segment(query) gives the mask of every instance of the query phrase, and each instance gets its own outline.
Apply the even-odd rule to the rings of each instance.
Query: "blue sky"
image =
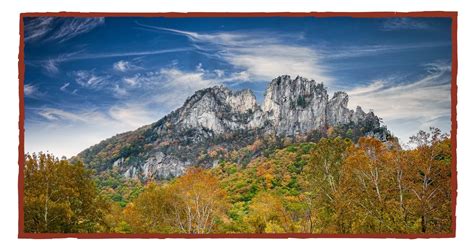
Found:
[[[280,75],[302,76],[324,82],[330,93],[340,90],[350,93],[350,108],[360,105],[366,111],[371,109],[382,118],[389,129],[404,142],[420,129],[436,126],[446,132],[450,132],[451,30],[451,20],[447,18],[294,18],[100,18],[25,18],[25,147],[27,152],[47,151],[69,157],[106,138],[153,122],[182,105],[186,98],[199,89],[221,84],[236,90],[250,87],[261,103],[266,85],[274,78]]]

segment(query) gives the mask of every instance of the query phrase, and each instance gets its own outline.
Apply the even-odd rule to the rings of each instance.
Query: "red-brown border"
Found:
[[[162,13],[102,13],[58,12],[54,13],[44,12],[20,14],[20,24],[19,69],[19,131],[18,162],[19,166],[18,187],[18,203],[19,209],[18,238],[46,239],[57,238],[75,238],[86,239],[109,238],[157,238],[161,239],[166,238],[402,238],[406,239],[425,238],[454,238],[456,234],[457,171],[457,158],[456,154],[457,140],[457,12],[428,11],[430,12],[318,12],[298,13],[282,12],[260,13],[213,13],[203,12],[181,13],[176,12]],[[452,22],[452,72],[451,95],[451,117],[452,165],[452,232],[444,234],[302,234],[298,233],[276,234],[205,234],[201,235],[187,234],[121,234],[109,233],[87,234],[74,233],[68,234],[46,233],[37,234],[24,232],[23,192],[24,176],[23,172],[24,162],[24,77],[25,70],[24,57],[24,27],[23,18],[28,17],[40,17],[42,16],[67,17],[156,17],[179,18],[204,17],[314,17],[318,18],[329,17],[378,18],[399,17],[440,17],[451,18]]]

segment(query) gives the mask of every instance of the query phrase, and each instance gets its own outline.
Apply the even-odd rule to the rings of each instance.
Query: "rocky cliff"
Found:
[[[81,152],[76,158],[83,161],[88,167],[101,171],[116,166],[125,176],[146,179],[163,179],[181,175],[187,167],[197,165],[210,168],[220,160],[229,158],[231,152],[253,144],[257,140],[271,136],[275,139],[291,139],[295,141],[296,137],[308,136],[306,140],[318,140],[309,138],[316,132],[319,137],[325,137],[329,128],[337,129],[340,135],[354,139],[364,135],[370,135],[384,140],[389,133],[380,123],[380,119],[371,112],[366,113],[359,107],[354,111],[347,108],[349,96],[343,92],[336,92],[330,100],[327,91],[323,84],[297,76],[294,80],[285,74],[272,80],[267,87],[262,106],[258,105],[254,95],[251,90],[233,91],[223,86],[218,86],[198,91],[185,101],[184,105],[155,123],[130,132],[117,135]],[[258,155],[261,148],[268,147],[269,144],[278,144],[277,140],[263,146],[253,148],[251,155]]]

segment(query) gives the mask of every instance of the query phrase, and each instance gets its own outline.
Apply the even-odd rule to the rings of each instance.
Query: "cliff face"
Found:
[[[326,90],[322,84],[317,84],[314,80],[310,81],[302,77],[298,77],[293,80],[288,76],[280,76],[272,81],[269,85],[266,91],[263,107],[263,111],[266,119],[270,121],[276,134],[290,136],[311,131],[317,129],[321,129],[327,124],[327,117],[326,113],[328,102],[328,96]]]
[[[285,75],[276,78],[270,82],[267,88],[262,106],[258,105],[255,97],[251,90],[232,91],[222,85],[197,91],[194,95],[187,99],[183,106],[155,123],[141,128],[135,131],[121,134],[106,140],[80,153],[77,158],[84,161],[86,165],[100,171],[116,166],[125,176],[146,179],[162,179],[181,175],[188,166],[197,165],[208,167],[225,158],[225,154],[252,144],[255,140],[271,135],[277,138],[293,138],[317,131],[324,133],[329,127],[339,127],[345,130],[356,131],[360,134],[373,136],[384,140],[389,132],[380,126],[380,119],[371,112],[367,114],[359,107],[354,111],[347,108],[349,96],[343,92],[336,92],[330,100],[324,85],[298,76],[294,79]],[[211,150],[221,149],[220,155],[207,155]]]
[[[215,87],[199,91],[189,99],[180,110],[176,124],[183,128],[196,129],[203,128],[211,131],[215,134],[221,134],[227,131],[231,131],[240,130],[258,127],[260,122],[251,122],[255,117],[255,113],[260,111],[253,93],[249,90],[245,90],[238,92],[233,92],[222,86]]]

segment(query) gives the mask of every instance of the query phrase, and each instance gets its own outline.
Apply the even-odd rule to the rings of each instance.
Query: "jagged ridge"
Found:
[[[287,138],[296,138],[316,132],[324,134],[328,128],[336,127],[356,135],[372,135],[384,141],[389,132],[380,125],[380,119],[372,112],[366,113],[359,107],[354,111],[347,108],[349,96],[344,92],[336,92],[330,100],[323,84],[299,76],[294,79],[285,74],[271,81],[266,90],[263,105],[259,106],[251,90],[232,91],[224,86],[217,86],[197,91],[194,95],[188,98],[183,106],[151,125],[145,126],[135,131],[117,135],[81,152],[77,157],[89,167],[100,171],[116,166],[127,176],[132,177],[160,179],[177,176],[183,173],[186,167],[193,165],[208,167],[215,165],[218,160],[226,157],[229,152],[250,145],[258,139],[271,135],[278,139]],[[220,150],[217,155],[208,155],[211,150]]]

